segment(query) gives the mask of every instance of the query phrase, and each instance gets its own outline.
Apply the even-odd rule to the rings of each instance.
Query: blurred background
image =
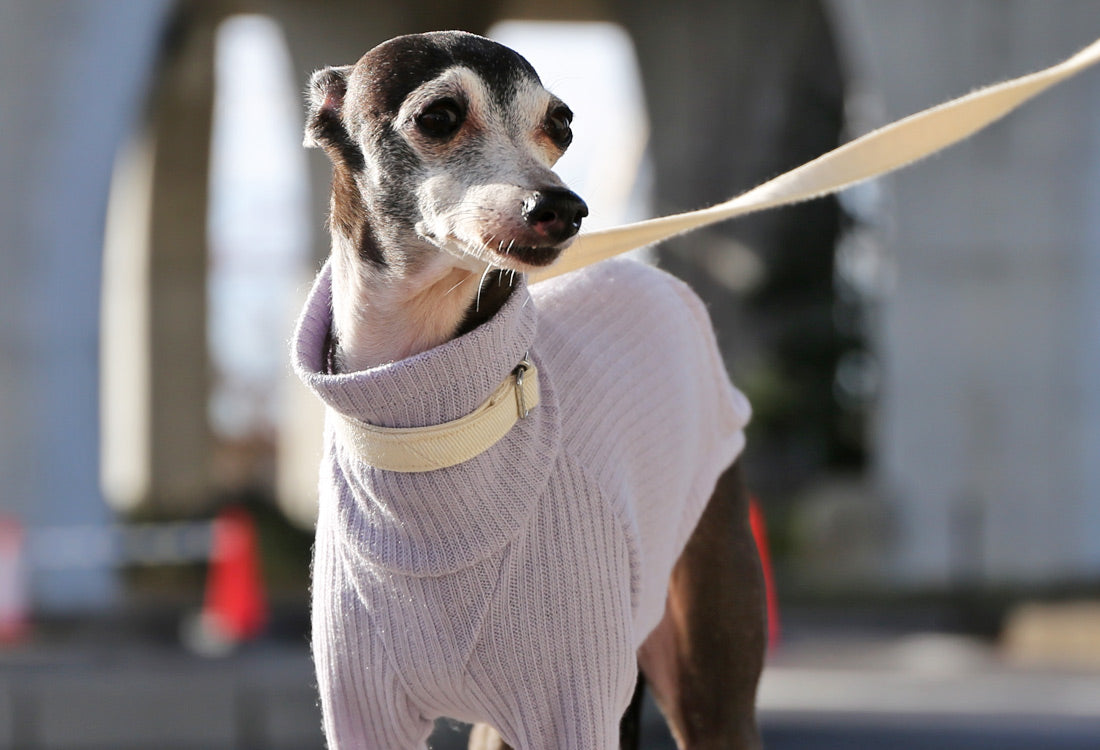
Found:
[[[329,245],[323,228],[329,168],[322,154],[301,149],[303,84],[317,67],[351,63],[374,44],[401,33],[455,27],[490,35],[521,51],[575,112],[575,144],[559,166],[564,179],[590,202],[589,229],[718,202],[889,121],[979,86],[1054,64],[1100,36],[1100,5],[1092,0],[598,0],[401,0],[3,0],[0,4],[0,748],[321,748],[308,641],[308,575],[322,412],[288,370],[288,340],[297,308]],[[767,519],[782,622],[760,693],[767,748],[1100,748],[1100,84],[1096,70],[1058,88],[969,141],[904,172],[830,198],[708,229],[658,247],[654,260],[689,281],[708,302],[731,373],[756,408],[746,459],[751,486]],[[672,748],[650,709],[646,748]],[[463,728],[443,725],[432,747],[458,747]]]

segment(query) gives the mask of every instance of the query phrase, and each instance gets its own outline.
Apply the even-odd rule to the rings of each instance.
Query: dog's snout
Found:
[[[580,197],[571,191],[563,188],[552,188],[534,192],[524,201],[522,214],[525,221],[536,233],[556,243],[561,242],[573,236],[579,231],[582,219],[588,215],[588,207]]]

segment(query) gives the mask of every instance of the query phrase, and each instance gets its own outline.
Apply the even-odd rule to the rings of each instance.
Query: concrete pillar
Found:
[[[119,509],[155,515],[194,514],[208,509],[213,499],[212,459],[214,446],[208,421],[209,369],[206,324],[207,249],[206,224],[213,87],[213,33],[223,13],[217,3],[184,3],[177,10],[163,46],[146,122],[120,164],[108,240],[104,346],[104,480],[109,499]]]
[[[98,397],[98,340],[100,265],[106,201],[115,151],[136,118],[151,69],[158,32],[166,12],[167,2],[132,3],[125,0],[78,3],[47,3],[19,0],[0,4],[0,111],[4,130],[0,150],[0,513],[17,515],[31,528],[76,524],[105,525],[111,518],[99,489]],[[32,594],[39,609],[68,612],[100,609],[110,604],[116,589],[112,571],[95,569],[36,573],[32,580]]]
[[[889,179],[888,256],[894,281],[884,295],[878,347],[883,371],[876,477],[895,514],[896,538],[891,570],[894,581],[935,588],[956,584],[1020,584],[1096,578],[1100,566],[1100,362],[1100,219],[1096,210],[1100,186],[1100,75],[1094,71],[1049,93],[968,142]],[[986,83],[1038,69],[1062,59],[1094,39],[1100,26],[1100,5],[1084,0],[1048,4],[1014,0],[939,0],[914,4],[903,0],[841,0],[833,4],[851,42],[855,71],[881,105],[881,119],[891,120]]]

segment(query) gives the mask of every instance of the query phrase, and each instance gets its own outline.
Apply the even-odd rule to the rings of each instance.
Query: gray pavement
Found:
[[[917,634],[882,638],[807,639],[779,650],[771,659],[760,689],[760,716],[767,750],[827,750],[881,748],[885,750],[1097,750],[1100,746],[1100,672],[1016,666],[1008,662],[999,650],[980,640],[941,634]]]
[[[173,646],[145,644],[125,647],[113,645],[32,646],[0,654],[0,750],[171,750],[302,749],[322,747],[311,663],[306,647],[261,644],[222,659],[199,658]]]
[[[844,748],[1007,750],[1095,750],[1100,747],[1100,672],[1021,668],[1006,664],[997,651],[979,641],[943,635],[914,635],[893,637],[807,638],[785,645],[772,656],[761,687],[760,712],[767,750],[837,750]],[[0,653],[0,750],[273,750],[322,748],[312,669],[305,642],[262,642],[220,659],[199,658],[170,643],[135,643],[118,639],[105,643],[36,643]],[[670,750],[674,747],[652,706],[647,709],[645,747],[649,750]],[[432,737],[434,750],[463,747],[461,728],[447,724]]]

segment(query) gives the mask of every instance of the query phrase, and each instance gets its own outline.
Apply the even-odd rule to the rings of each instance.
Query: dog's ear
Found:
[[[307,93],[308,97],[308,107],[305,130],[304,145],[308,147],[320,147],[324,145],[325,132],[332,120],[339,121],[347,89],[347,79],[353,66],[341,67],[328,67],[314,72],[310,79]]]
[[[305,147],[320,147],[325,149],[333,160],[341,159],[350,169],[357,171],[363,168],[363,158],[361,152],[348,133],[343,123],[342,114],[347,91],[348,78],[354,66],[328,67],[317,71],[311,76],[308,93],[309,102],[305,128],[304,143]]]

